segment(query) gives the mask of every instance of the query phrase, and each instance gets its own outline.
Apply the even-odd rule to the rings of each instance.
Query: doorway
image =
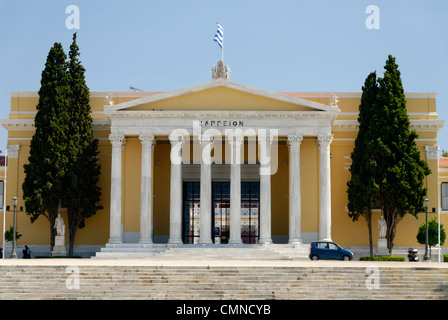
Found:
[[[254,244],[258,243],[259,235],[259,215],[260,189],[259,182],[245,182],[241,182],[241,236],[243,244]],[[212,228],[212,241],[216,244],[227,244],[230,236],[230,182],[226,181],[214,181],[212,184],[212,222],[210,227]],[[195,244],[199,242],[200,232],[200,182],[195,181],[193,182],[184,182],[183,188],[184,192],[183,225],[183,244]]]

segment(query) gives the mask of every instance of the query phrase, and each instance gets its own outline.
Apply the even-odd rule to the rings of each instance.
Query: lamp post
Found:
[[[17,258],[16,247],[16,208],[18,203],[18,199],[17,197],[13,197],[12,199],[13,209],[13,241],[12,250],[10,258],[15,259]]]
[[[424,206],[426,210],[426,224],[425,241],[425,250],[424,261],[429,261],[430,259],[428,252],[428,214],[429,200],[430,199],[426,198],[424,200]]]

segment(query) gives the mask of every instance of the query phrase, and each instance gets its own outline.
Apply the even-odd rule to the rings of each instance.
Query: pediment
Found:
[[[197,85],[144,97],[112,106],[104,106],[105,113],[124,111],[167,111],[171,110],[176,111],[230,111],[234,110],[243,111],[287,111],[330,112],[332,113],[340,111],[337,107],[330,106],[299,98],[273,92],[248,86],[233,82],[227,79],[215,79],[211,81]]]

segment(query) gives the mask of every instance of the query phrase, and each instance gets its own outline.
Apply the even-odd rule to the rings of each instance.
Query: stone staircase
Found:
[[[305,244],[301,245],[275,244],[265,246],[259,245],[193,245],[171,246],[164,244],[143,245],[141,244],[125,244],[112,245],[108,244],[92,258],[110,259],[115,258],[127,258],[129,259],[142,258],[178,259],[187,260],[282,260],[304,260],[308,259],[309,249],[309,245]]]
[[[254,263],[250,266],[186,265],[181,266],[131,265],[109,265],[77,264],[75,273],[67,260],[66,265],[36,265],[29,264],[0,266],[0,299],[43,299],[47,300],[60,299],[106,300],[115,299],[194,300],[235,300],[256,300],[345,299],[349,300],[386,299],[402,300],[417,299],[448,299],[448,268],[420,267],[416,264],[404,263],[399,266],[389,267],[387,263],[378,264],[379,271],[377,285],[373,287],[367,265],[353,264],[353,262],[339,262],[332,266],[327,266],[320,261],[303,263],[297,266],[264,266]]]

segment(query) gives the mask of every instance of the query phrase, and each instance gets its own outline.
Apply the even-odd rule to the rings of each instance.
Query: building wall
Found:
[[[345,124],[335,123],[334,139],[331,145],[332,215],[332,239],[344,246],[368,246],[367,226],[362,216],[356,223],[350,219],[346,208],[347,202],[347,182],[350,178],[349,166],[351,162],[350,158],[357,132],[356,122],[361,93],[340,93],[339,98],[339,107],[341,111],[338,120],[353,120]],[[98,123],[94,127],[96,137],[100,139],[99,149],[100,153],[101,177],[99,183],[102,190],[101,204],[104,208],[93,217],[88,219],[85,228],[78,231],[76,239],[76,245],[103,245],[108,241],[109,232],[111,147],[108,137],[110,131],[102,109],[104,105],[104,93],[92,93],[91,103],[93,119]],[[123,153],[123,184],[122,218],[125,241],[137,241],[139,229],[140,196],[141,146],[139,137],[127,137]],[[311,239],[317,236],[319,224],[319,153],[316,139],[304,137],[301,148],[302,234],[304,239]],[[153,191],[155,195],[153,203],[154,234],[156,239],[166,242],[169,232],[170,146],[165,137],[159,137],[153,156]],[[278,148],[278,171],[271,177],[272,189],[272,237],[287,239],[289,214],[289,156],[288,147],[283,139]],[[29,144],[34,131],[30,125],[25,124],[16,126],[4,125],[8,131],[8,144],[19,144],[20,148],[18,158],[10,158],[8,163],[6,196],[7,206],[14,195],[19,197],[19,206],[23,204],[22,183],[24,179],[23,165],[28,162]],[[24,235],[17,243],[22,244],[48,245],[50,236],[48,221],[42,216],[31,225],[28,215],[20,212],[17,216],[17,230]],[[408,112],[411,120],[437,120],[435,95],[431,94],[408,94],[407,99]],[[34,119],[38,98],[36,93],[12,93],[10,119],[21,120]],[[417,246],[416,236],[419,225],[425,220],[424,213],[415,218],[407,214],[398,225],[395,246]],[[448,173],[441,171],[439,179],[437,159],[427,159],[433,173],[425,179],[431,210],[434,206],[436,212],[429,215],[437,215],[440,205],[440,181],[448,182]],[[210,90],[206,97],[193,94],[182,100],[173,98],[160,106],[167,109],[192,108],[206,108],[206,102],[224,92]],[[237,100],[248,109],[256,109],[258,105],[263,110],[292,109],[287,104],[273,101],[266,105],[266,99],[259,99],[249,94],[240,94]],[[415,126],[419,134],[418,144],[422,158],[426,158],[425,145],[436,145],[438,126]],[[326,104],[329,100],[329,93],[286,93],[285,94]],[[115,104],[139,98],[152,93],[113,93]],[[378,235],[377,222],[381,212],[375,212],[372,221],[374,246]],[[448,212],[441,212],[441,223],[448,227]],[[12,225],[12,214],[6,214],[6,230]],[[67,225],[66,212],[61,208],[61,213]]]

